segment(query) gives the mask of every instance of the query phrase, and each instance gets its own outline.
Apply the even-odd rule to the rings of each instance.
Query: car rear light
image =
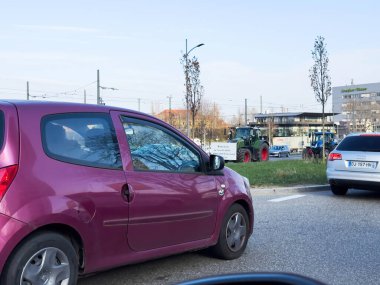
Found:
[[[11,184],[16,175],[18,169],[18,165],[14,165],[10,166],[3,168],[0,169],[0,200],[1,200]]]
[[[339,153],[330,153],[328,159],[330,161],[338,160],[342,160],[342,155]]]

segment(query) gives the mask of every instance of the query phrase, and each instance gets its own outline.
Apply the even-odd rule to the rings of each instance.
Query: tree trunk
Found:
[[[324,163],[326,159],[325,154],[325,105],[323,101],[322,106],[322,155],[323,161]]]
[[[195,137],[195,116],[194,112],[191,113],[192,117],[192,139],[196,138]]]

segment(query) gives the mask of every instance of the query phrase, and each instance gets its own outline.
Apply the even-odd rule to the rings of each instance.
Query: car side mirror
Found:
[[[210,155],[210,169],[211,171],[215,171],[222,170],[224,167],[224,158],[222,156],[216,155]]]

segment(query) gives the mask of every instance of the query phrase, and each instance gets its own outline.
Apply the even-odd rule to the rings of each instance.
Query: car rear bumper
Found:
[[[355,180],[339,179],[329,179],[330,186],[331,185],[340,186],[350,188],[354,188],[367,190],[380,191],[380,182],[368,181]]]
[[[366,181],[371,182],[380,183],[380,173],[376,172],[353,171],[343,170],[336,170],[335,168],[331,167],[327,167],[326,173],[327,177],[328,180],[333,179],[345,180],[362,181]]]
[[[0,272],[1,272],[6,261],[11,252],[24,235],[26,235],[27,231],[31,229],[26,224],[22,222],[2,214],[0,214],[0,230],[1,228],[0,235]]]
[[[351,171],[344,171],[336,170],[332,167],[328,167],[326,172],[329,183],[333,185],[352,188],[371,190],[375,190],[380,191],[380,173],[367,172]]]

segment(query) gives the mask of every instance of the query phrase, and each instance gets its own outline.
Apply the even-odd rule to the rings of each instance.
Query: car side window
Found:
[[[158,171],[177,172],[188,173],[201,171],[199,155],[189,147],[175,134],[161,126],[146,121],[134,119],[126,117],[122,117],[122,121],[129,145],[133,162],[134,170]]]
[[[67,114],[58,114],[45,116],[42,121],[42,140],[45,153],[50,157],[54,159],[70,163],[95,167],[115,169],[122,169],[121,157],[114,129],[110,118],[108,114],[98,113],[69,113]]]

